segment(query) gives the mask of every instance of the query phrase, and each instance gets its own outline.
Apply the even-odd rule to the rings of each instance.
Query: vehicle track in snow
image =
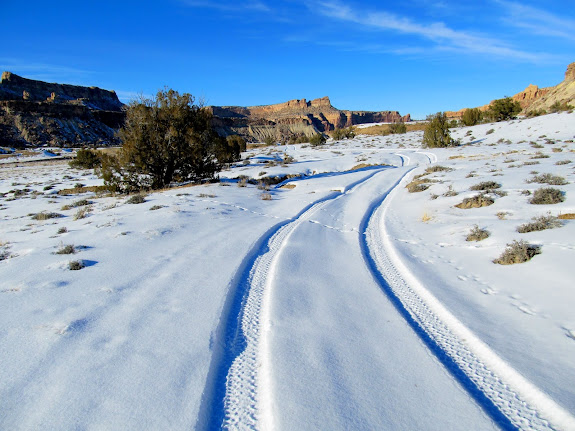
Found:
[[[385,215],[401,179],[388,192],[375,202],[367,212],[361,225],[363,254],[367,264],[381,287],[402,315],[436,356],[503,429],[536,430],[575,430],[575,419],[564,409],[505,362],[443,306],[409,271],[402,261],[393,245],[385,225]]]
[[[230,286],[230,293],[217,331],[212,341],[213,358],[203,396],[196,428],[209,430],[214,429],[273,429],[273,420],[269,404],[273,395],[269,376],[267,374],[269,358],[265,357],[269,318],[268,314],[271,286],[278,257],[293,231],[304,222],[311,221],[312,215],[329,203],[351,192],[377,174],[392,167],[383,167],[370,170],[366,176],[344,188],[310,204],[294,218],[277,225],[264,234],[244,260]],[[355,173],[350,171],[341,175]]]

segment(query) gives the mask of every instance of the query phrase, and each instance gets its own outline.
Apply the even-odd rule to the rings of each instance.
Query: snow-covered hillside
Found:
[[[575,219],[575,156],[575,114],[562,113],[515,121],[455,129],[451,133],[463,143],[458,148],[421,150],[422,131],[385,137],[363,136],[314,148],[305,145],[254,149],[244,154],[244,161],[221,174],[221,183],[184,187],[148,194],[143,203],[130,203],[129,197],[99,196],[79,188],[102,184],[90,171],[73,170],[60,161],[0,165],[0,429],[245,429],[391,429],[396,430],[575,429],[575,313]],[[524,264],[504,265],[493,263],[514,240],[523,240],[540,252]],[[528,203],[542,186],[560,189],[563,202],[552,204]],[[464,210],[455,206],[483,192],[492,205]],[[552,229],[518,233],[517,228],[543,216]],[[245,180],[294,176],[268,188]],[[489,236],[481,241],[465,240],[474,227]]]

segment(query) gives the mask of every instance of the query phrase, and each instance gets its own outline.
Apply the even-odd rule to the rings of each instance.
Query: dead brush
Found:
[[[525,240],[517,241],[515,240],[511,243],[507,244],[506,248],[499,258],[493,260],[493,263],[504,265],[508,265],[527,262],[533,258],[536,254],[541,254],[541,247],[536,245],[529,245]]]
[[[564,185],[568,184],[564,177],[559,176],[548,173],[536,175],[526,181],[526,183],[535,183],[553,185]]]
[[[556,217],[551,215],[552,214],[548,214],[532,218],[533,222],[527,223],[521,225],[517,228],[517,232],[522,233],[527,233],[531,232],[557,228],[562,227],[563,223]]]
[[[549,187],[536,189],[528,203],[539,205],[553,204],[562,203],[565,199],[564,193],[560,190],[555,188]]]
[[[494,181],[485,181],[474,185],[470,187],[470,190],[475,191],[477,191],[492,192],[493,190],[501,188],[501,184],[498,183]]]
[[[466,238],[466,241],[470,242],[473,241],[481,241],[489,237],[490,235],[489,231],[485,229],[481,229],[478,225],[474,225],[474,226],[469,233]]]
[[[89,206],[82,207],[78,209],[73,218],[74,220],[78,220],[83,219],[87,217],[89,213],[93,211],[93,207],[91,205],[87,205]]]

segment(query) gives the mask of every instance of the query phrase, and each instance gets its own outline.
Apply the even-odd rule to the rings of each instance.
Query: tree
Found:
[[[428,123],[424,131],[422,146],[425,148],[431,148],[457,146],[457,142],[451,138],[449,130],[448,118],[444,112],[440,112],[427,117]]]
[[[69,162],[70,167],[80,169],[93,169],[99,167],[101,164],[101,158],[97,151],[93,151],[89,149],[79,149],[76,154],[76,158]]]
[[[323,134],[319,133],[318,133],[314,135],[309,139],[311,145],[314,146],[319,146],[325,144],[326,140],[326,138]]]
[[[473,126],[479,123],[482,119],[482,112],[477,108],[473,108],[469,109],[465,109],[462,116],[462,121],[465,126]]]
[[[127,106],[125,123],[118,134],[124,145],[116,156],[107,156],[102,158],[101,175],[109,189],[120,192],[129,192],[145,189],[157,189],[165,187],[173,181],[196,181],[212,178],[219,169],[219,164],[239,156],[228,146],[226,141],[217,134],[211,124],[212,114],[200,104],[196,104],[193,96],[187,93],[181,94],[171,89],[159,90],[154,99],[142,97]]]
[[[347,128],[337,128],[332,132],[332,136],[334,140],[353,139],[355,136],[355,127],[351,126]]]
[[[400,121],[401,122],[395,122],[390,124],[389,127],[389,132],[392,134],[403,134],[407,132],[407,128],[404,122]]]
[[[504,98],[493,101],[488,110],[489,115],[493,121],[505,121],[516,118],[516,115],[520,113],[522,109],[520,103],[516,101],[509,97]]]

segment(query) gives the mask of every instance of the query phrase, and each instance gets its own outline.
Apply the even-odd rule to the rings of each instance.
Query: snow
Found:
[[[66,196],[57,191],[102,184],[92,172],[70,169],[64,160],[1,164],[0,173],[0,429],[220,429],[351,429],[575,429],[575,320],[572,308],[575,298],[575,220],[564,220],[561,228],[520,234],[515,229],[536,216],[575,213],[575,114],[562,113],[521,120],[453,129],[452,136],[463,141],[458,148],[421,150],[422,131],[384,137],[361,136],[315,148],[304,145],[257,148],[244,153],[244,161],[221,173],[222,183],[178,188],[148,194],[143,204],[129,204],[126,197],[82,193]],[[554,186],[565,192],[565,202],[551,205],[530,205],[525,190],[532,192],[546,184],[528,183],[533,171],[563,176],[569,184]],[[523,240],[541,246],[542,253],[526,263],[505,266],[492,263],[512,240]],[[473,209],[455,208],[465,198],[478,194],[469,187],[490,180],[501,183],[505,196],[496,196],[494,205]],[[422,192],[410,194],[404,186],[434,164],[453,169],[425,175],[438,181]],[[271,200],[261,200],[262,186],[236,184],[241,175],[256,179],[299,175],[270,188]],[[478,243],[464,240],[474,225],[487,229],[491,236]],[[84,218],[77,217],[81,198],[91,202]],[[34,221],[32,213],[58,213],[60,217]],[[68,270],[70,261],[82,261],[86,267],[78,271]],[[56,254],[63,246],[74,244],[76,254]],[[296,160],[284,165],[285,154]]]

